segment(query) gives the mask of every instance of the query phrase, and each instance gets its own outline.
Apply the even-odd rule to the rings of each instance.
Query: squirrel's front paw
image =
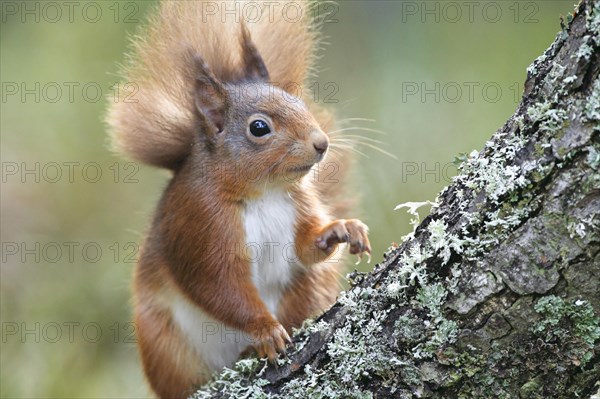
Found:
[[[268,324],[258,325],[254,335],[254,342],[253,346],[261,359],[267,357],[272,363],[277,357],[278,353],[284,353],[286,349],[286,345],[292,342],[288,334],[282,325],[278,323],[266,323]]]
[[[362,256],[365,252],[370,258],[371,248],[368,236],[368,228],[364,223],[357,219],[351,219],[347,220],[341,219],[333,222],[326,226],[319,237],[315,241],[316,246],[327,254],[331,254],[339,243],[350,243],[350,253]]]

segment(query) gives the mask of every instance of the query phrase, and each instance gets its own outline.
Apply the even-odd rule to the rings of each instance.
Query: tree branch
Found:
[[[559,398],[590,397],[600,389],[600,125],[600,0],[583,0],[550,48],[529,67],[523,98],[513,117],[490,139],[482,151],[466,157],[453,184],[442,191],[432,212],[417,228],[412,238],[387,253],[384,261],[368,274],[354,274],[352,289],[342,294],[337,304],[295,337],[296,350],[276,368],[264,366],[256,359],[241,360],[234,370],[227,370],[194,396],[198,398],[212,397],[435,398],[473,397],[482,398]]]

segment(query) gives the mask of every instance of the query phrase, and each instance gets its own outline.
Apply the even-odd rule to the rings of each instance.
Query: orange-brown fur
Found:
[[[341,271],[338,244],[347,242],[353,254],[371,253],[366,226],[356,219],[342,219],[350,209],[343,187],[349,160],[345,153],[329,154],[326,160],[339,168],[334,179],[327,180],[311,175],[319,168],[329,141],[325,132],[333,127],[333,116],[306,98],[298,98],[285,91],[289,82],[303,85],[312,65],[317,38],[305,3],[305,18],[292,24],[281,17],[246,24],[202,16],[206,1],[164,1],[150,20],[147,28],[134,42],[134,54],[125,71],[125,79],[138,85],[137,102],[113,104],[108,117],[116,147],[135,159],[172,170],[173,176],[160,202],[135,272],[134,280],[135,318],[140,352],[146,375],[154,391],[162,398],[186,397],[216,372],[177,321],[173,303],[183,301],[215,320],[248,335],[257,354],[272,359],[285,350],[292,327],[298,327],[306,318],[317,315],[333,303],[340,287],[338,280]],[[270,312],[253,277],[260,265],[253,264],[245,248],[248,233],[244,217],[249,202],[258,200],[273,191],[294,205],[293,245],[301,267],[293,270],[290,282],[284,287],[275,311]],[[272,133],[256,137],[247,126],[254,119],[265,120]],[[246,89],[258,90],[258,97],[250,97]],[[242,173],[253,172],[252,180]]]

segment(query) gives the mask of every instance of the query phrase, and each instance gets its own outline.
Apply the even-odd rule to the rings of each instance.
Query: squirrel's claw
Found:
[[[347,220],[341,219],[333,222],[327,226],[321,234],[315,241],[316,247],[323,251],[328,255],[332,253],[336,246],[341,243],[349,243],[349,253],[359,255],[359,259],[366,252],[370,260],[371,249],[368,237],[368,228],[364,223],[357,219],[351,219]]]
[[[272,363],[276,363],[277,358],[279,353],[285,353],[287,346],[291,339],[285,329],[281,324],[277,324],[269,331],[262,331],[257,338],[257,342],[254,346],[257,353],[260,358],[267,358]]]
[[[359,253],[358,255],[357,253],[357,260],[355,264],[356,265],[360,264],[362,261],[363,257],[363,253]],[[369,252],[364,252],[365,255],[366,253],[367,259],[367,263],[370,264],[372,259],[371,253]]]

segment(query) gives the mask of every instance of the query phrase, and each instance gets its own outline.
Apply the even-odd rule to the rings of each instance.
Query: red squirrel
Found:
[[[164,1],[158,5],[141,34],[133,39],[133,53],[124,69],[124,79],[137,89],[130,101],[112,103],[107,119],[116,148],[134,159],[172,171],[172,177],[162,196],[134,272],[134,313],[138,345],[145,373],[154,392],[161,398],[184,398],[250,349],[271,360],[286,350],[292,327],[299,327],[305,319],[319,314],[333,304],[340,289],[340,243],[348,244],[350,254],[371,255],[367,226],[358,219],[346,219],[349,194],[344,191],[351,154],[329,148],[333,117],[302,92],[315,57],[318,36],[310,16],[309,2],[295,0],[293,5],[301,7],[301,17],[286,15],[285,9],[271,7],[270,14],[249,22],[230,13],[234,3],[207,1]],[[325,179],[324,160],[337,171],[332,179]],[[263,13],[271,2],[261,3]],[[249,3],[239,2],[238,12]]]

